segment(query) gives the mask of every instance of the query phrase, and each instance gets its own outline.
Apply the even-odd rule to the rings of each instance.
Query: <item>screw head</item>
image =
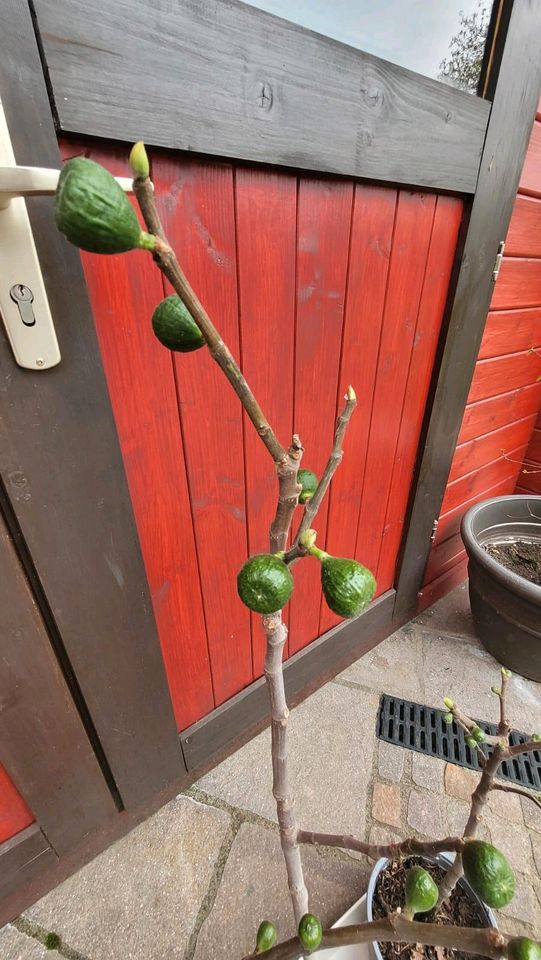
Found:
[[[42,358],[37,358],[36,361],[36,365],[39,367],[41,367],[45,365],[45,360]]]

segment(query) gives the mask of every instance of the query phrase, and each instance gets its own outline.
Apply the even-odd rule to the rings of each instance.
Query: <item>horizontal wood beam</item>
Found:
[[[170,4],[134,0],[112,3],[108,0],[70,0],[69,12],[55,0],[35,0],[36,17],[60,130],[127,142],[143,138],[148,144],[212,155],[454,191],[474,192],[490,103],[234,0],[179,0]]]
[[[0,845],[0,898],[6,897],[21,888],[39,874],[58,863],[58,859],[38,825],[33,824]],[[0,913],[0,923],[4,922]]]
[[[373,647],[391,633],[399,625],[392,622],[395,591],[389,591],[376,600],[360,618],[342,623],[314,641],[285,662],[284,667],[285,688],[289,706],[295,705]],[[268,694],[264,678],[260,678],[207,716],[180,734],[189,773],[212,765],[242,733],[242,740],[246,741],[269,723]]]

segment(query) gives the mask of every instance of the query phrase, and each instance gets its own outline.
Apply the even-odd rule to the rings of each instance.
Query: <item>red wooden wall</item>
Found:
[[[344,462],[317,523],[320,543],[337,554],[356,556],[377,572],[379,594],[392,586],[421,424],[462,210],[460,199],[333,180],[152,152],[153,174],[164,225],[196,290],[236,356],[284,444],[298,430],[306,449],[304,464],[320,473],[329,454],[338,406],[349,382],[355,386],[360,402],[348,434]],[[187,727],[262,674],[263,644],[258,618],[251,618],[236,596],[235,574],[248,554],[266,549],[276,490],[273,465],[227,384],[205,351],[173,356],[153,338],[149,317],[165,291],[149,256],[138,251],[122,257],[82,256],[148,576],[179,729]],[[295,593],[288,612],[290,656],[338,621],[321,602],[318,564],[308,560],[295,569]],[[64,158],[84,151],[118,174],[128,174],[123,150],[63,143]]]
[[[524,460],[518,480],[516,491],[518,493],[541,495],[541,412],[540,410],[536,423]]]
[[[459,532],[461,518],[468,507],[487,497],[511,493],[522,488],[541,493],[541,474],[523,474],[522,459],[541,460],[541,421],[537,418],[541,405],[541,104],[535,121],[505,246],[505,255],[495,289],[439,520],[435,542],[428,564],[420,600],[423,608],[466,578],[466,560]]]

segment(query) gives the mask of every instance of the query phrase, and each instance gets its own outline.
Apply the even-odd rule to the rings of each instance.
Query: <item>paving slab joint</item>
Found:
[[[49,930],[22,915],[12,922],[12,926],[16,928],[20,933],[34,939],[47,948],[53,950],[66,960],[91,960],[88,956],[73,948],[64,942],[61,936]],[[59,936],[58,944],[55,941],[54,948],[51,945],[51,937]]]
[[[183,960],[193,960],[197,945],[199,934],[204,923],[211,913],[214,906],[227,861],[238,832],[244,821],[242,814],[226,804],[219,809],[229,810],[231,817],[231,821],[221,845],[209,883],[207,891],[200,905],[184,955]],[[188,795],[193,796],[189,791],[185,791]],[[73,960],[79,960],[79,958],[73,958]],[[199,794],[200,790],[195,792]]]

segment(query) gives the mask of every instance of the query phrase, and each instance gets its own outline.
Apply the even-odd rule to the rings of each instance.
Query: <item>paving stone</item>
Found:
[[[476,719],[482,719],[494,722],[499,719],[499,702],[497,697],[491,693],[491,687],[499,682],[501,666],[479,643],[467,642],[463,639],[433,633],[423,629],[421,633],[423,648],[426,703],[442,708],[442,698],[448,696],[455,700],[464,712]],[[535,729],[541,714],[541,685],[514,675],[509,685],[508,713],[513,727],[528,732]]]
[[[445,792],[450,796],[469,802],[472,794],[479,781],[479,774],[468,769],[455,764],[447,763],[445,767],[445,774],[444,778]]]
[[[524,820],[522,812],[521,800],[519,795],[499,790],[492,790],[489,794],[486,806],[489,812],[499,817],[519,826],[524,830]]]
[[[364,835],[368,784],[370,780],[376,740],[375,728],[378,705],[378,695],[329,683],[293,710],[290,719],[290,776],[299,823],[308,829]],[[271,790],[270,731],[266,730],[205,776],[197,785],[200,789],[271,820],[276,820],[276,812]]]
[[[506,856],[514,870],[527,874],[534,869],[530,839],[528,831],[522,826],[511,825],[507,820],[497,817],[489,812],[485,814],[484,819],[490,831],[493,844]]]
[[[428,793],[423,793],[414,789],[410,793],[408,804],[407,822],[417,833],[435,839],[443,838],[445,831],[443,820],[441,800]]]
[[[536,930],[539,931],[541,920],[541,909],[538,901],[530,882],[527,879],[517,878],[516,892],[514,897],[509,905],[499,912],[502,917],[502,928],[506,929],[507,923],[504,917],[512,917],[527,923]]]
[[[378,754],[378,770],[381,777],[394,782],[400,782],[403,776],[406,751],[404,748],[383,741],[379,741]]]
[[[526,798],[522,797],[521,799],[522,810],[525,822],[528,827],[541,833],[541,808]]]
[[[345,670],[339,677],[378,691],[421,702],[424,695],[422,652],[419,638],[416,632],[407,627],[397,631]]]
[[[172,801],[156,814],[91,862],[28,910],[26,916],[47,929],[55,931],[73,948],[94,960],[109,960],[122,957],[132,960],[147,960],[151,957],[168,958],[182,956],[187,945],[201,902],[207,891],[221,845],[231,822],[228,813],[195,802],[189,798],[181,797]]]
[[[3,960],[62,960],[60,954],[55,950],[49,950],[35,939],[19,932],[15,927],[10,924],[0,929],[0,955]]]
[[[417,617],[413,622],[438,633],[468,638],[477,641],[469,603],[468,584],[466,582],[448,594]]]
[[[400,795],[399,785],[376,782],[373,788],[372,813],[372,817],[382,823],[397,827],[401,826]]]
[[[243,824],[237,836],[228,859],[214,904],[199,933],[194,960],[230,960],[242,957],[253,950],[257,928],[262,919],[267,918],[275,922],[280,940],[294,935],[294,925],[278,833],[253,824]],[[326,855],[312,847],[303,846],[303,862],[306,882],[311,895],[310,909],[320,916],[324,925],[332,923],[367,890],[369,870],[354,860]]]
[[[444,793],[444,778],[445,762],[439,759],[414,752],[412,760],[412,776],[413,780],[416,784],[436,793]]]
[[[445,834],[452,836],[462,836],[469,814],[469,806],[467,802],[451,797],[444,797],[442,807],[445,825]]]

